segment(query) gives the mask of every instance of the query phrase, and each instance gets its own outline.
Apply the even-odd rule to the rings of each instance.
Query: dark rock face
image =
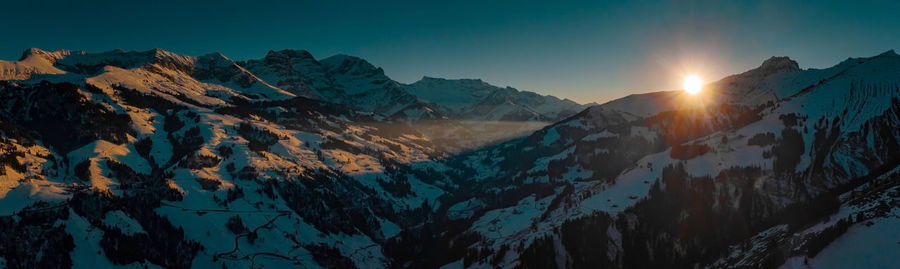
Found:
[[[202,56],[197,58],[192,74],[199,80],[204,80],[215,79],[221,82],[227,82],[232,81],[241,87],[247,88],[260,81],[254,76],[235,63],[220,53],[215,53]]]
[[[757,71],[767,75],[779,72],[783,72],[800,71],[799,64],[795,61],[786,56],[782,57],[777,57],[773,56],[762,63],[762,65],[756,69]]]

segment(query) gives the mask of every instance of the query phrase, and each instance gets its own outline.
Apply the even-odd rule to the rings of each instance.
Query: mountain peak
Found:
[[[227,56],[220,52],[215,52],[213,53],[209,53],[202,56],[203,57],[220,59],[224,60],[231,61],[231,59],[227,57]]]
[[[167,51],[163,49],[159,48],[154,48],[148,51],[148,52],[153,54],[157,56],[157,57],[162,56],[172,56],[176,55],[181,56],[178,54],[173,52]]]
[[[287,49],[282,50],[278,51],[271,50],[266,54],[265,59],[282,58],[294,59],[315,60],[315,59],[311,53],[305,50]]]
[[[375,66],[364,59],[354,56],[339,54],[321,60],[320,63],[326,67],[331,72],[376,75],[383,75],[384,71],[380,68]]]
[[[157,48],[151,50],[155,57],[158,63],[174,64],[174,65],[182,67],[187,67],[193,65],[195,58],[190,56],[180,54],[172,52]],[[224,57],[224,55],[221,56]]]
[[[736,77],[741,77],[745,78],[752,77],[766,77],[778,73],[800,71],[798,63],[786,56],[773,56],[766,60],[758,67],[737,75]],[[729,77],[728,79],[733,77]]]
[[[286,49],[278,51],[270,50],[261,61],[266,65],[270,66],[281,72],[292,72],[289,70],[294,70],[298,68],[306,70],[310,73],[311,69],[321,69],[321,63],[315,59],[313,55],[305,50]]]
[[[776,57],[778,56],[773,56],[763,62],[761,66],[757,69],[761,70],[770,71],[795,71],[800,70],[798,63],[786,56]]]
[[[364,62],[368,63],[367,61],[359,57],[345,54],[338,54],[326,58],[321,61],[323,62],[327,60],[336,62],[339,61],[343,61],[360,62]]]
[[[452,79],[442,78],[427,76],[423,76],[420,80],[414,83],[424,82],[429,83],[457,83],[463,85],[490,85],[486,83],[481,79]]]
[[[320,62],[325,65],[337,66],[340,65],[351,65],[365,67],[368,69],[375,69],[376,67],[366,60],[359,57],[343,54],[336,54],[338,55],[331,56],[321,60]]]
[[[52,53],[37,49],[30,49],[23,53],[23,57],[40,56],[59,68],[70,72],[86,74],[93,74],[101,71],[104,66],[113,66],[127,69],[140,67],[145,64],[158,64],[167,68],[172,68],[182,70],[189,70],[193,64],[194,58],[189,56],[179,54],[156,48],[144,51],[127,51],[119,49],[96,53],[89,53],[82,51],[78,51],[60,50]]]
[[[71,54],[71,51],[67,50],[59,50],[52,52],[46,51],[39,48],[29,48],[23,52],[21,57],[20,57],[19,61],[22,61],[32,56],[36,56],[41,57],[48,60],[53,61],[59,60],[67,55]]]
[[[446,80],[446,79],[434,77],[427,76],[423,76],[419,81],[442,81]]]
[[[877,57],[880,56],[898,56],[898,54],[893,50],[895,49],[891,49],[878,55]]]

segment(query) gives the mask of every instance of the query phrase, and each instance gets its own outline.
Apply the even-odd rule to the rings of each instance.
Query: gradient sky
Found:
[[[900,49],[900,1],[869,2],[859,1],[808,1],[804,4],[767,1],[752,3],[685,1],[606,3],[591,1],[560,4],[549,1],[458,1],[435,2],[413,1],[316,1],[312,2],[284,1],[43,1],[4,1],[0,3],[3,25],[0,29],[0,59],[17,60],[25,48],[34,47],[53,50],[62,48],[95,52],[114,49],[145,50],[157,47],[182,54],[197,55],[218,51],[236,60],[263,57],[269,49],[306,49],[319,58],[341,53],[359,56],[383,68],[389,76],[403,83],[414,82],[424,76],[451,78],[480,78],[498,86],[509,86],[570,99],[580,102],[602,102],[633,93],[677,89],[684,74],[695,73],[709,81],[756,67],[769,56],[791,56],[804,68],[825,68],[849,57],[871,56],[892,49]]]

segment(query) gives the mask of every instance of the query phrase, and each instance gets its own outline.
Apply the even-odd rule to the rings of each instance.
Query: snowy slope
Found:
[[[2,139],[3,225],[6,230],[46,230],[40,235],[18,231],[0,239],[3,250],[52,252],[60,255],[5,256],[7,265],[29,267],[47,263],[80,267],[115,264],[120,266],[201,267],[293,266],[300,264],[312,267],[382,267],[390,262],[378,244],[419,220],[416,213],[443,193],[434,180],[420,181],[402,167],[443,156],[423,135],[400,124],[390,130],[381,127],[393,125],[386,117],[330,103],[294,97],[259,80],[242,86],[236,82],[251,77],[222,56],[184,57],[159,51],[126,53],[115,51],[63,59],[67,73],[41,81],[34,79],[0,83],[4,104],[0,112]],[[36,216],[50,223],[19,221]]]
[[[870,181],[866,178],[886,168],[896,168],[900,151],[900,56],[889,52],[874,57],[853,59],[824,70],[800,70],[786,58],[770,59],[759,68],[718,82],[741,81],[717,96],[742,96],[747,98],[712,102],[707,107],[683,106],[660,110],[651,104],[672,97],[666,93],[649,94],[651,101],[628,97],[588,110],[523,138],[456,157],[447,164],[457,171],[455,192],[443,199],[441,211],[452,217],[433,226],[439,236],[409,239],[400,245],[419,240],[438,242],[425,249],[436,249],[438,253],[424,251],[409,257],[421,266],[476,267],[491,266],[516,267],[610,267],[777,266],[789,260],[787,256],[770,255],[787,246],[778,244],[749,248],[738,245],[753,257],[745,260],[721,250],[757,234],[760,241],[779,240],[784,233],[807,227],[835,212],[836,192]],[[846,240],[891,232],[851,228]],[[648,106],[628,112],[617,109],[643,103]],[[748,97],[778,95],[768,100]],[[888,202],[887,208],[896,207],[896,202]],[[729,254],[739,258],[721,259]],[[834,253],[829,246],[823,253]]]
[[[5,80],[20,80],[27,79],[34,75],[47,74],[62,74],[66,73],[53,65],[57,60],[69,54],[69,51],[47,52],[36,48],[32,48],[24,52],[20,60],[15,62],[0,60],[0,79]]]

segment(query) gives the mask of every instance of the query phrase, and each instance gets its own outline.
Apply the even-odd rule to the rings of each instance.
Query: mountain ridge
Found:
[[[400,82],[379,80],[384,72],[351,56],[317,60],[301,52],[272,53],[269,65],[263,59],[242,65],[218,53],[186,58],[153,50],[141,52],[115,51],[77,56],[64,64],[66,74],[27,74],[30,78],[0,80],[0,98],[7,100],[0,109],[0,228],[12,232],[0,234],[0,258],[9,267],[78,266],[243,267],[261,265],[269,267],[448,268],[509,267],[625,268],[640,267],[772,267],[802,263],[806,257],[816,264],[828,262],[815,253],[840,251],[849,247],[834,238],[860,240],[859,233],[887,233],[900,207],[898,171],[900,147],[900,56],[889,53],[842,62],[830,68],[797,70],[787,57],[762,65],[781,72],[731,77],[707,85],[706,91],[722,91],[706,99],[681,99],[679,91],[634,95],[555,117],[540,110],[543,96],[477,81],[433,80],[443,87],[481,94],[457,107],[458,119],[405,90]],[[296,94],[349,85],[340,75],[356,78],[371,89],[344,96],[359,103],[332,102]],[[518,133],[486,144],[474,143],[488,135]],[[274,78],[294,87],[291,92],[269,82]]]
[[[133,73],[136,69],[159,73],[159,69],[170,69],[192,77],[202,83],[220,84],[250,99],[286,99],[300,96],[349,106],[356,110],[378,113],[390,117],[396,117],[423,125],[433,137],[467,136],[470,141],[459,143],[447,140],[447,147],[455,151],[497,142],[532,131],[545,124],[579,112],[584,106],[571,101],[514,89],[484,84],[485,94],[457,104],[467,107],[459,111],[446,110],[442,105],[444,100],[425,101],[412,92],[412,86],[392,80],[384,74],[384,70],[359,57],[338,54],[318,60],[308,51],[295,49],[271,50],[261,59],[235,61],[220,53],[212,53],[199,56],[186,56],[159,49],[140,51],[113,50],[97,53],[63,50],[52,53],[37,49],[29,49],[24,54],[36,59],[48,59],[32,71],[23,68],[15,62],[4,62],[4,73],[11,79],[27,80],[32,77],[31,73],[52,75],[67,72],[69,76],[85,78],[104,73],[103,68],[110,66],[124,69],[115,73]],[[443,123],[458,126],[449,132],[433,127],[440,124],[428,122],[451,121]],[[483,136],[471,136],[474,130],[487,134]],[[442,85],[460,90],[462,86]],[[461,96],[466,93],[450,90]]]

